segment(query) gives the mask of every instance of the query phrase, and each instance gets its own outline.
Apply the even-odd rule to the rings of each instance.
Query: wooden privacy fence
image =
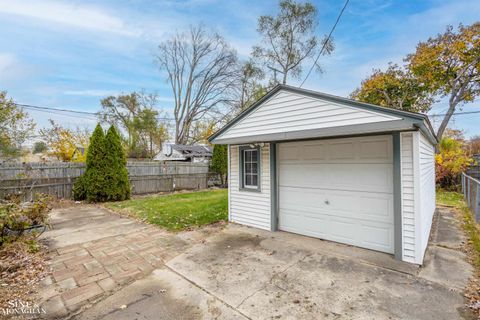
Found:
[[[480,181],[472,177],[462,173],[462,190],[465,200],[467,204],[474,214],[475,220],[477,223],[480,222]]]
[[[22,164],[0,164],[0,199],[11,193],[23,193],[26,199],[30,199],[36,193],[46,193],[61,198],[71,198],[73,184],[76,178],[83,174],[85,167],[85,163],[26,163]],[[141,194],[190,189],[206,189],[213,174],[209,174],[207,164],[201,164],[169,162],[169,163],[134,161],[127,164],[133,194]]]

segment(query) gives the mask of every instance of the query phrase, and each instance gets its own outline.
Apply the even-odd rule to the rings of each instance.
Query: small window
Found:
[[[243,188],[250,189],[259,189],[259,149],[242,149],[243,172],[242,181]]]

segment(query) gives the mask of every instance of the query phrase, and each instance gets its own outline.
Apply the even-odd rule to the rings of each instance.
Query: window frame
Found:
[[[239,174],[240,172],[239,179],[239,189],[243,191],[261,192],[261,148],[257,146],[257,147],[244,146],[239,148]],[[257,178],[257,186],[251,185],[246,185],[246,174],[245,169],[246,165],[245,158],[245,151],[257,151],[257,174],[256,172]]]

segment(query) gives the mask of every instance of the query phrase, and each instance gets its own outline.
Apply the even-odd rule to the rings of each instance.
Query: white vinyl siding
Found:
[[[229,195],[229,217],[230,221],[262,229],[271,230],[271,199],[270,176],[270,159],[269,144],[265,144],[261,149],[259,170],[260,174],[260,190],[242,190],[240,182],[240,165],[239,146],[234,145],[229,147],[230,160]]]
[[[413,263],[422,264],[430,233],[433,216],[435,209],[435,183],[434,146],[419,132],[401,133],[402,197],[402,230],[403,260]]]
[[[280,91],[217,138],[220,140],[255,135],[259,135],[277,133],[282,133],[305,130],[337,127],[355,125],[374,123],[396,120],[402,120],[399,117],[362,109],[290,92]]]
[[[402,189],[401,187],[402,199],[402,235],[403,257],[403,261],[415,262],[415,238],[416,240],[415,219],[414,186],[413,139],[413,133],[401,133],[401,181]]]
[[[419,157],[420,203],[421,229],[421,246],[422,258],[427,246],[434,212],[435,210],[435,162],[434,158],[435,150],[433,145],[425,138],[423,134],[418,133],[419,139]]]

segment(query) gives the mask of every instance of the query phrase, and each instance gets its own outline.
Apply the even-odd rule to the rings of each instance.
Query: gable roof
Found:
[[[267,141],[278,141],[290,139],[310,138],[328,136],[340,136],[355,132],[359,134],[362,130],[366,132],[376,132],[381,129],[394,131],[407,130],[421,130],[433,144],[438,143],[427,115],[388,108],[361,102],[346,98],[285,85],[277,85],[264,96],[247,109],[242,112],[222,128],[207,139],[213,143],[241,143]],[[282,95],[289,95],[307,99],[298,107],[289,108],[290,115],[288,119],[293,119],[282,123],[298,128],[297,132],[284,126],[278,130],[262,131],[266,134],[256,136],[255,133],[261,132],[265,125],[257,127],[261,130],[253,130],[252,125],[246,124],[256,122],[253,117],[259,118],[262,113],[264,117],[268,114],[267,120],[274,123],[281,113],[275,106],[269,106],[275,99],[285,105],[287,98],[282,99]],[[353,122],[345,120],[345,116],[336,116],[337,121],[331,128],[327,125],[315,123],[305,127],[310,130],[304,130],[300,132],[302,128],[297,126],[294,119],[302,119],[308,121],[310,116],[327,111],[334,106],[339,107],[356,112],[358,117],[365,120]],[[303,112],[303,118],[300,112],[306,103],[311,103],[315,100],[317,105],[310,108],[310,113]],[[233,131],[237,132],[235,140],[232,135]],[[324,104],[319,106],[319,101]],[[270,112],[264,110],[270,108]],[[241,136],[243,131],[244,140]]]

